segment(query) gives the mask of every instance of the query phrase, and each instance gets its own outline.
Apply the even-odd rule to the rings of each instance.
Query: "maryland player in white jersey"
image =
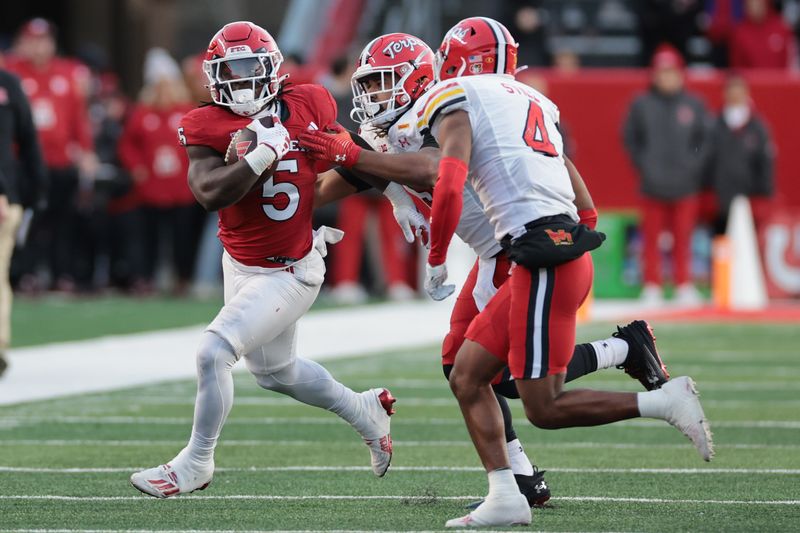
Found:
[[[601,244],[603,236],[577,221],[574,183],[583,181],[563,154],[557,107],[540,94],[515,81],[508,73],[513,71],[517,46],[507,29],[494,20],[478,17],[463,20],[447,33],[437,53],[437,74],[440,81],[416,107],[421,132],[429,129],[442,148],[432,210],[431,241],[428,270],[445,282],[444,260],[460,211],[461,190],[468,181],[477,191],[496,234],[514,263],[509,279],[470,325],[449,379],[476,448],[489,476],[489,493],[483,504],[466,516],[447,521],[448,528],[530,523],[530,510],[514,482],[503,440],[501,417],[490,384],[496,373],[508,363],[529,420],[538,427],[550,429],[604,424],[641,416],[664,419],[691,439],[704,461],[713,457],[712,437],[692,380],[684,376],[665,383],[661,389],[636,394],[586,390],[563,390],[565,375],[575,337],[576,313],[591,288],[593,269],[589,251]]]
[[[407,190],[429,203],[432,184],[437,176],[438,146],[432,136],[419,112],[422,102],[439,102],[441,109],[458,104],[464,97],[450,85],[444,85],[440,90],[428,91],[432,74],[432,52],[420,40],[407,34],[389,34],[374,39],[365,47],[353,78],[354,105],[353,118],[362,124],[360,134],[375,152],[366,151],[340,137],[334,138],[319,132],[300,134],[300,145],[319,157],[407,184]],[[466,184],[462,196],[463,207],[454,230],[479,256],[456,302],[451,319],[451,329],[443,344],[442,354],[445,376],[449,374],[469,324],[508,278],[509,262],[494,235],[494,231],[473,188]],[[645,321],[636,321],[620,329],[612,338],[576,346],[567,371],[567,382],[596,369],[618,365],[643,383],[648,390],[658,388],[669,378],[658,355],[650,328]],[[524,454],[511,424],[510,412],[504,397],[519,397],[506,371],[494,378],[498,402],[503,414],[508,453],[516,480],[531,504],[544,502],[550,491]],[[581,220],[593,226],[597,214],[587,194],[582,191]],[[429,287],[432,298],[441,299],[453,292],[449,286],[439,284]],[[435,117],[429,115],[426,121],[435,123]]]

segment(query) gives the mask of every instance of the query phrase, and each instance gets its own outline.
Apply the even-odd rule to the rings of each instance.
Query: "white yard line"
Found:
[[[0,446],[43,446],[62,447],[73,446],[78,447],[95,446],[122,447],[185,446],[186,440],[120,440],[56,439],[0,439]],[[691,447],[691,443],[678,444],[630,443],[582,441],[578,442],[561,442],[537,443],[530,448],[548,449],[552,448],[561,449],[686,449]],[[244,440],[228,439],[220,441],[220,446],[323,446],[323,440]],[[800,444],[723,443],[715,445],[717,449],[770,450],[800,450]],[[402,441],[393,439],[394,445],[400,447],[471,447],[472,443],[468,440]],[[355,439],[351,441],[336,442],[338,447],[350,446],[359,447],[364,446],[361,441]]]
[[[476,500],[484,497],[475,495],[446,496],[406,495],[316,495],[299,496],[279,495],[234,495],[204,496],[186,495],[179,498],[169,498],[164,501],[209,500],[241,500],[264,501],[348,500],[352,501],[373,500],[422,500],[426,501],[453,500]],[[686,504],[750,505],[786,505],[793,506],[800,505],[800,500],[718,500],[684,499],[638,498],[578,496],[555,497],[550,501],[587,501],[629,503]],[[152,503],[154,499],[141,496],[74,496],[52,495],[0,495],[0,500],[38,500],[84,502],[116,502],[127,501]]]
[[[741,468],[589,468],[554,467],[546,466],[547,472],[593,474],[601,473],[620,474],[657,474],[714,475],[722,474],[783,475],[800,475],[800,469],[763,469]],[[363,466],[304,466],[254,467],[215,467],[215,472],[361,472],[371,471],[371,467]],[[0,473],[88,474],[107,473],[129,473],[145,467],[140,466],[100,468],[43,468],[0,466]],[[392,466],[391,472],[484,472],[483,467],[447,466]]]

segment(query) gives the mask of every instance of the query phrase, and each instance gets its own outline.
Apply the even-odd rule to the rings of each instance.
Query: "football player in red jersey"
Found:
[[[311,217],[320,162],[311,159],[295,145],[296,135],[313,124],[323,128],[336,120],[336,105],[327,90],[317,85],[283,86],[279,70],[283,58],[271,34],[251,22],[237,22],[225,25],[211,40],[203,64],[214,104],[196,108],[182,118],[178,139],[186,148],[190,162],[188,181],[197,201],[208,210],[219,210],[219,236],[223,244],[224,306],[204,332],[197,353],[198,384],[193,427],[188,445],[168,463],[133,474],[130,482],[143,493],[164,498],[205,488],[214,474],[214,448],[233,401],[232,367],[242,356],[261,387],[286,394],[302,402],[334,412],[352,425],[369,447],[373,472],[382,477],[388,469],[392,451],[389,417],[394,399],[384,387],[356,393],[338,382],[321,365],[295,355],[296,322],[311,306],[323,283],[325,244],[339,241],[342,232],[324,227],[314,233]],[[233,135],[244,127],[255,134],[255,147],[236,162],[226,165],[225,156]],[[270,116],[273,127],[266,127],[260,120]]]
[[[332,161],[342,159],[343,154],[357,170],[365,170],[409,184],[407,191],[429,206],[440,153],[438,145],[430,132],[418,128],[419,116],[414,105],[424,98],[436,99],[439,95],[429,92],[434,80],[434,54],[422,40],[409,34],[393,33],[372,39],[360,54],[352,82],[354,108],[351,114],[361,125],[359,133],[375,152],[361,151],[346,137],[333,138],[319,132],[304,132],[299,141],[317,156]],[[479,256],[452,309],[449,332],[442,345],[442,363],[445,376],[449,376],[469,325],[509,276],[510,260],[495,238],[492,226],[471,186],[467,185],[463,197],[463,207],[455,232]],[[638,320],[619,328],[613,337],[575,346],[565,380],[570,381],[601,368],[618,366],[640,381],[648,390],[660,387],[669,377],[658,355],[651,329],[645,321]],[[520,397],[506,368],[492,383],[503,417],[506,445],[515,480],[531,506],[544,503],[551,495],[541,471],[532,465],[516,435],[506,398]],[[597,214],[588,191],[576,171],[573,186],[577,196],[574,202],[583,222],[594,227]],[[454,285],[426,286],[432,298],[440,300],[453,293]],[[515,64],[508,64],[509,72],[514,73]]]

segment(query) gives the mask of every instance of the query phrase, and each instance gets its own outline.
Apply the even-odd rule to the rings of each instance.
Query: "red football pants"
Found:
[[[648,198],[643,198],[642,203],[643,218],[642,223],[644,278],[644,283],[662,284],[661,258],[658,243],[660,234],[664,231],[670,232],[673,237],[672,260],[675,285],[680,285],[690,281],[691,251],[691,239],[693,231],[697,222],[699,207],[698,197],[694,195],[675,201],[665,201]]]
[[[473,321],[466,332],[466,338],[478,343],[494,355],[507,363],[514,379],[534,379],[565,372],[573,354],[576,331],[577,311],[589,293],[593,275],[593,265],[591,255],[587,253],[577,259],[553,268],[543,268],[533,272],[517,264],[512,270],[510,279],[503,284],[484,310]]]

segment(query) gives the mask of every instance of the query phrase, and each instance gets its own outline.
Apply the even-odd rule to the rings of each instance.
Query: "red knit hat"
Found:
[[[676,48],[670,44],[664,43],[656,48],[651,60],[651,65],[653,69],[668,68],[674,68],[681,69],[685,67],[685,63],[683,58]]]

